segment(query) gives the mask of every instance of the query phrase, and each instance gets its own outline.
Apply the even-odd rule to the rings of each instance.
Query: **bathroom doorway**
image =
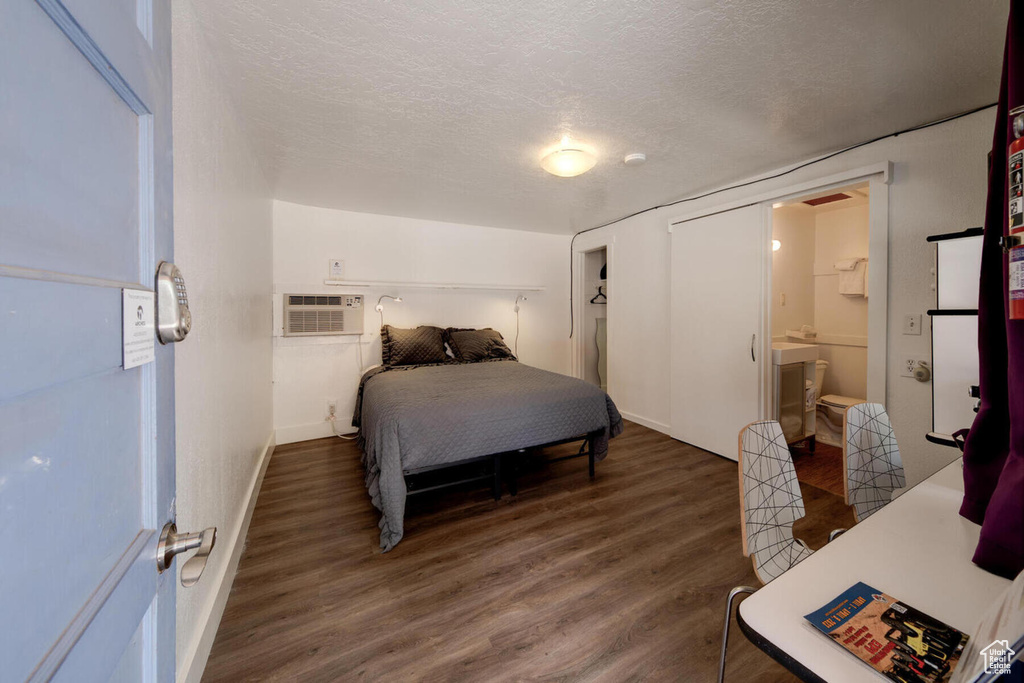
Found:
[[[867,181],[774,202],[772,214],[771,298],[769,307],[772,341],[772,410],[782,426],[800,481],[842,496],[844,474],[842,448],[845,408],[868,399],[870,293],[869,278],[871,265],[870,214],[871,190]]]

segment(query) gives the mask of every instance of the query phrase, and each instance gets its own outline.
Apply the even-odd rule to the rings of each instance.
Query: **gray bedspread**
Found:
[[[404,471],[462,461],[470,458],[536,446],[598,431],[602,432],[594,445],[597,460],[606,457],[609,439],[623,431],[623,421],[610,397],[602,389],[577,379],[506,360],[475,363],[458,363],[367,371],[361,383],[353,424],[359,426],[366,484],[373,503],[381,512],[380,545],[386,553],[402,539],[406,494]]]

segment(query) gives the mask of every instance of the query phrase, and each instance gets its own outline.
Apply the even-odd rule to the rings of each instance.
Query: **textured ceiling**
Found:
[[[252,136],[277,198],[310,205],[501,227],[567,233],[599,224],[627,213],[880,135],[995,101],[1008,5],[1007,0],[578,0],[418,0],[207,0],[194,3],[246,128]],[[569,180],[548,175],[538,166],[541,152],[566,134],[596,147],[600,159],[592,172]],[[621,157],[632,151],[646,152],[648,163],[626,168]]]

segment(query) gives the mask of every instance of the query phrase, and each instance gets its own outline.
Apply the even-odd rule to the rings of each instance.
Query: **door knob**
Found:
[[[178,554],[198,548],[198,552],[183,565],[181,572],[181,582],[184,587],[189,587],[195,584],[201,576],[206,566],[208,558],[215,544],[216,538],[216,527],[207,528],[201,532],[185,533],[178,533],[175,522],[168,522],[163,529],[157,546],[157,561],[158,571],[162,572],[170,567],[174,557]]]

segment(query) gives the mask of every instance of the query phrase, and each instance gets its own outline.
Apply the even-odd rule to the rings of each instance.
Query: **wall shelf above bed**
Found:
[[[385,281],[361,281],[326,279],[323,283],[328,286],[369,287],[399,287],[429,289],[448,289],[494,291],[544,291],[546,287],[534,285],[512,285],[468,283],[440,283]]]

